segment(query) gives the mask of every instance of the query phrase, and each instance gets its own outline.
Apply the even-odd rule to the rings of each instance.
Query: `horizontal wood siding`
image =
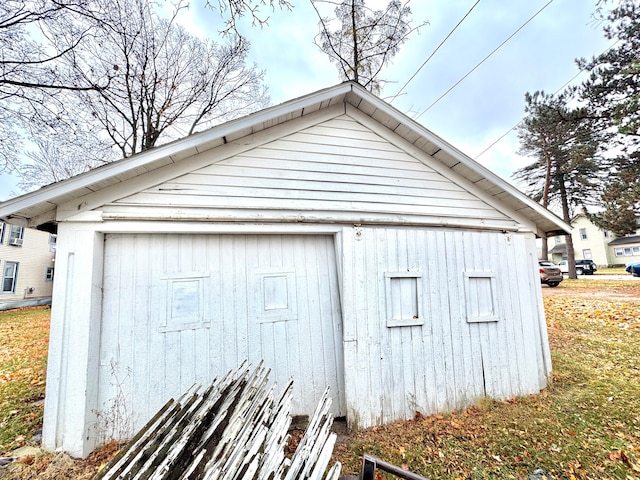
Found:
[[[51,297],[53,282],[46,279],[47,268],[53,268],[55,255],[51,250],[49,242],[50,233],[28,228],[24,229],[22,246],[9,245],[9,240],[11,225],[5,224],[4,236],[0,245],[0,282],[7,262],[18,262],[17,278],[14,292],[0,292],[0,303]]]
[[[287,209],[386,213],[396,215],[433,215],[493,220],[506,218],[503,214],[348,116],[343,115],[278,139],[225,160],[217,162],[215,150],[200,155],[211,157],[211,165],[119,200],[120,204],[195,207],[201,208]]]
[[[360,428],[412,417],[417,410],[425,414],[464,407],[483,397],[504,398],[537,392],[544,387],[550,367],[545,361],[546,331],[542,332],[539,287],[526,242],[526,235],[403,228],[350,228],[343,231],[343,313],[345,321],[345,370],[349,418]],[[386,272],[413,272],[420,275],[421,325],[387,327]],[[477,275],[495,279],[497,321],[467,322],[470,297],[466,277]]]
[[[334,238],[329,235],[151,235],[109,234],[106,239],[104,263],[104,296],[100,354],[99,409],[108,416],[113,405],[121,402],[136,428],[144,424],[159,407],[194,383],[206,384],[237,367],[246,359],[255,365],[263,359],[272,372],[271,377],[282,389],[290,378],[294,379],[293,402],[294,413],[311,414],[326,387],[330,385],[334,415],[345,415],[342,350],[341,346],[342,330],[335,255]],[[203,285],[202,322],[188,327],[171,327],[171,282],[185,277],[188,282],[197,276]],[[260,311],[259,282],[261,275],[291,271],[288,286],[294,308],[286,319],[270,315],[278,311]]]

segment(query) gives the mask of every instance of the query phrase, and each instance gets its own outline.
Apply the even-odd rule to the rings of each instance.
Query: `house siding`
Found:
[[[10,224],[4,224],[4,233],[0,247],[0,274],[4,274],[5,262],[15,262],[19,263],[16,283],[14,292],[0,292],[0,304],[9,307],[17,302],[51,298],[53,282],[46,279],[47,268],[53,268],[55,255],[51,250],[49,242],[50,234],[46,232],[25,228],[23,234],[23,241],[21,246],[14,246],[9,244]]]
[[[608,242],[614,238],[612,235],[609,239],[604,237],[604,231],[600,229],[595,225],[585,216],[579,216],[571,223],[574,230],[573,238],[575,255],[575,259],[585,259],[585,250],[588,249],[591,251],[591,259],[598,265],[605,266],[613,263],[607,247]],[[581,229],[586,230],[587,238],[583,240],[580,234]]]
[[[575,259],[585,259],[585,249],[591,250],[591,258],[599,267],[616,266],[624,265],[633,262],[640,261],[640,242],[609,245],[613,240],[617,238],[611,231],[607,237],[604,231],[590,221],[583,213],[575,217],[572,221],[573,232],[572,236],[575,254]],[[553,254],[553,261],[557,263],[561,260],[566,259],[566,253],[562,254]],[[615,252],[616,248],[626,248],[631,250],[627,250],[627,254],[617,257]],[[581,228],[586,232],[587,238],[583,239],[581,236]],[[640,229],[638,229],[635,234],[640,236]],[[554,244],[550,243],[552,249]],[[632,247],[636,247],[635,252]]]

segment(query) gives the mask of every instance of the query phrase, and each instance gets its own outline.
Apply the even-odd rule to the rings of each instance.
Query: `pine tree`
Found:
[[[535,200],[541,202],[543,206],[560,208],[564,220],[569,224],[576,208],[594,204],[598,196],[600,164],[597,159],[599,140],[586,116],[586,111],[582,107],[570,108],[564,95],[555,96],[539,92],[525,95],[527,115],[519,128],[519,137],[521,145],[520,153],[534,157],[536,161],[514,172],[514,179],[523,181],[527,186],[527,193]],[[575,265],[575,256],[571,237],[567,235],[567,252],[570,278],[576,278]]]
[[[640,123],[640,5],[634,0],[622,0],[609,12],[604,32],[608,39],[617,40],[616,44],[606,52],[588,61],[583,59],[578,61],[580,67],[591,71],[591,77],[582,85],[581,94],[590,107],[590,117],[594,127],[604,131],[615,131],[616,135],[611,138],[606,146],[606,150],[620,154],[606,160],[605,166],[611,171],[606,183],[601,203],[605,208],[604,212],[591,217],[603,229],[610,230],[619,235],[635,232],[640,215]]]

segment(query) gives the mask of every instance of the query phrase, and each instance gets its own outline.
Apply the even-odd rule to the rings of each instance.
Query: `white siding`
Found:
[[[207,208],[278,209],[318,210],[344,212],[383,213],[393,215],[425,215],[486,220],[505,220],[507,217],[442,175],[346,115],[339,117],[302,130],[217,163],[214,152],[203,153],[204,158],[210,155],[212,164],[122,199],[116,203],[132,205],[158,205]]]
[[[537,392],[544,387],[549,365],[540,327],[542,309],[535,308],[541,301],[534,266],[529,254],[526,235],[403,228],[353,228],[343,232],[343,310],[345,321],[345,367],[348,416],[359,428],[412,417],[416,411],[428,413],[464,407],[485,396],[503,398]],[[385,273],[402,271],[420,273],[423,325],[388,327],[386,319]],[[495,299],[487,298],[478,302],[494,302],[495,321],[467,322],[468,299],[488,289],[466,292],[465,278],[474,276],[495,279]]]
[[[107,412],[120,391],[137,429],[169,398],[178,395],[195,382],[205,384],[235,368],[245,359],[255,364],[264,359],[266,366],[272,369],[271,379],[283,387],[290,377],[294,378],[294,413],[311,414],[327,384],[332,389],[334,415],[345,415],[342,375],[343,365],[341,344],[342,330],[333,237],[317,235],[132,235],[109,234],[106,238],[104,264],[104,296],[100,354],[99,409]],[[180,310],[182,300],[190,316],[202,315],[194,323],[185,326]],[[272,290],[261,293],[262,278]],[[195,285],[202,283],[203,295]],[[267,311],[260,303],[266,301]]]

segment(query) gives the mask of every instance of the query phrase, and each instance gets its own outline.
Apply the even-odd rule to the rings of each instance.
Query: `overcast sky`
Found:
[[[579,72],[574,59],[581,57],[589,58],[602,52],[613,43],[603,38],[602,25],[593,21],[596,0],[482,0],[391,105],[413,118],[421,113],[525,23],[529,23],[442,99],[416,119],[424,126],[508,181],[513,171],[531,161],[518,156],[518,139],[514,130],[479,157],[480,153],[504,135],[523,118],[524,93],[539,90],[554,93]],[[294,0],[294,11],[263,11],[270,15],[269,25],[262,29],[243,24],[241,28],[252,43],[252,60],[266,72],[265,81],[274,105],[341,82],[336,68],[314,44],[313,39],[318,30],[316,14],[306,0]],[[476,0],[413,0],[410,4],[414,22],[429,21],[428,25],[413,34],[381,77],[389,81],[381,96],[389,100],[418,69],[445,37],[475,4]],[[193,0],[191,9],[180,19],[194,34],[216,35],[220,28],[219,17],[215,12],[193,6],[202,0]],[[16,188],[16,179],[0,174],[0,200],[7,199]],[[382,7],[384,3],[368,0],[366,4]],[[587,75],[581,74],[572,83],[579,83]]]

